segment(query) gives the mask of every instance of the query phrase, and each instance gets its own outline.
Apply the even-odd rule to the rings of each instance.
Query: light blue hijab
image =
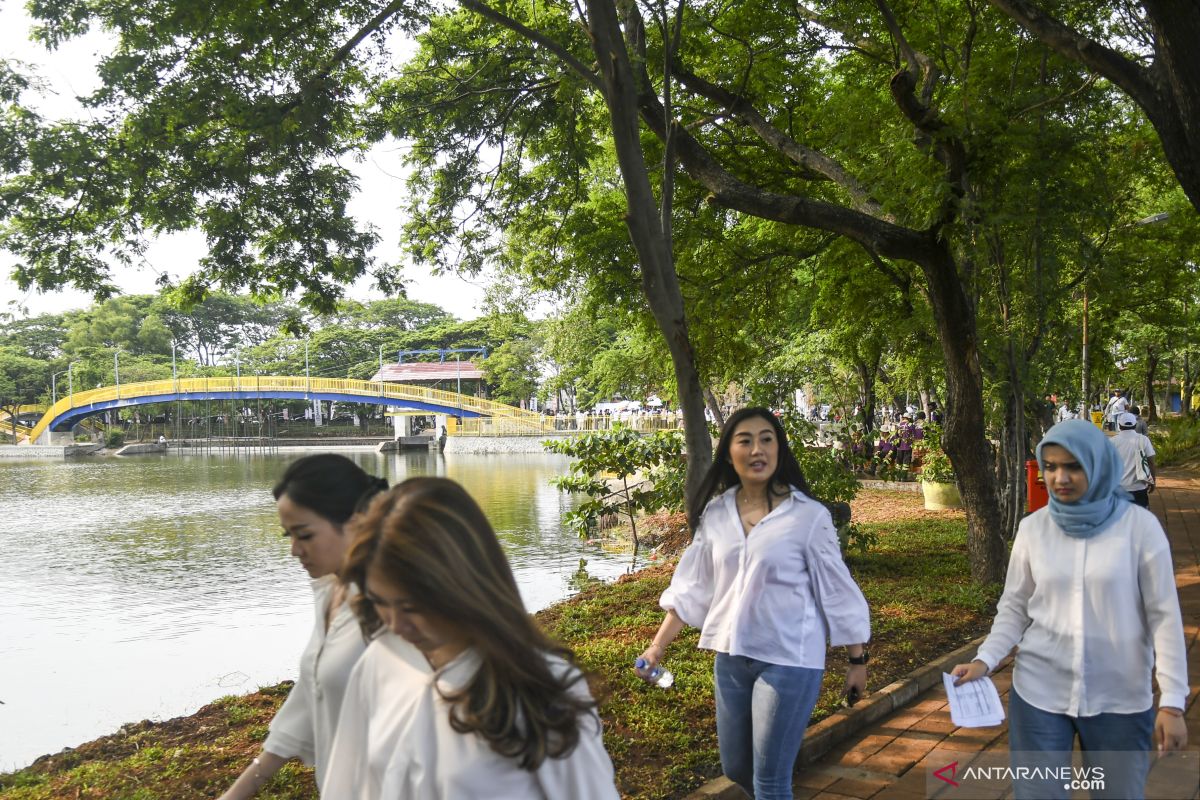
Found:
[[[1044,469],[1043,449],[1048,444],[1059,445],[1071,453],[1081,465],[1088,480],[1088,488],[1080,500],[1069,504],[1058,500],[1053,491],[1049,492],[1049,515],[1067,535],[1076,538],[1089,538],[1106,530],[1123,514],[1131,497],[1120,486],[1123,469],[1121,457],[1106,435],[1093,423],[1080,419],[1071,419],[1060,422],[1051,428],[1037,447],[1037,460],[1040,468]]]

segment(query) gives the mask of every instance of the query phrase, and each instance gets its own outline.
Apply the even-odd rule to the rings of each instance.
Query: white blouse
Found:
[[[827,638],[833,646],[867,643],[871,635],[867,602],[845,565],[830,514],[822,504],[795,490],[746,534],[736,508],[736,485],[707,504],[694,539],[679,561],[670,585],[659,600],[663,609],[672,610],[687,624],[701,628],[700,647],[780,665],[824,669]]]
[[[1063,533],[1044,507],[1025,518],[1020,524],[1011,553],[1004,590],[990,633],[975,657],[993,670],[1015,645],[1019,647],[1012,683],[1023,699],[1041,710],[1074,716],[1143,712],[1152,705],[1151,670],[1156,667],[1162,705],[1183,709],[1188,695],[1186,649],[1170,547],[1158,520],[1147,510],[1128,502],[1122,516],[1106,530],[1090,538],[1072,538]]]
[[[535,773],[520,768],[515,759],[499,756],[482,736],[455,732],[449,721],[450,708],[439,693],[460,689],[474,674],[481,662],[473,650],[467,650],[440,670],[432,670],[420,652],[395,634],[385,633],[372,642],[352,674],[321,795],[339,800],[510,800],[617,800],[613,767],[603,745],[600,721],[594,713],[581,718],[580,743],[564,758],[547,758]],[[587,696],[587,685],[581,680],[571,690]]]
[[[299,674],[292,690],[272,721],[263,749],[284,758],[300,757],[307,765],[315,765],[318,783],[326,767],[345,691],[352,669],[366,648],[362,632],[350,607],[349,599],[358,591],[354,586],[347,587],[346,598],[326,628],[326,616],[338,580],[334,574],[311,580],[315,603],[315,625],[313,633],[301,656]]]

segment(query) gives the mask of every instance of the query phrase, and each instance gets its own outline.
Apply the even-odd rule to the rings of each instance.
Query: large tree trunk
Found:
[[[602,0],[587,0],[593,48],[597,58],[605,100],[610,113],[616,152],[627,198],[626,222],[642,268],[642,287],[652,313],[665,339],[672,359],[683,416],[688,465],[686,485],[686,495],[689,507],[712,460],[712,444],[704,416],[704,398],[690,338],[681,290],[674,264],[669,231],[664,229],[664,221],[652,189],[641,143],[638,92],[629,56],[613,4]],[[674,166],[668,162],[664,167],[670,171]]]
[[[1190,418],[1194,415],[1191,406],[1191,399],[1195,390],[1196,376],[1193,372],[1189,351],[1185,349],[1183,355],[1183,373],[1181,399],[1181,414],[1186,417]]]
[[[878,356],[873,364],[868,364],[861,360],[856,360],[855,367],[860,383],[861,394],[859,420],[862,424],[864,433],[863,442],[863,455],[868,459],[873,458],[875,437],[873,437],[875,408],[877,403],[876,392],[877,375],[879,366]]]
[[[1028,435],[1022,386],[1018,383],[1010,386],[1004,401],[1004,424],[1000,432],[1000,444],[996,461],[996,469],[1002,530],[1010,540],[1015,535],[1017,527],[1024,514],[1026,505],[1025,462],[1028,455]]]
[[[973,580],[980,583],[999,583],[1004,581],[1007,552],[992,456],[984,418],[982,372],[980,366],[974,314],[954,261],[943,242],[938,242],[919,263],[925,274],[945,362],[947,401],[943,446],[954,468],[967,514],[968,527],[967,542],[969,563]]]
[[[1153,347],[1147,347],[1145,383],[1144,389],[1147,402],[1146,418],[1148,423],[1158,422],[1159,417],[1157,411],[1154,395],[1155,377],[1159,358]]]

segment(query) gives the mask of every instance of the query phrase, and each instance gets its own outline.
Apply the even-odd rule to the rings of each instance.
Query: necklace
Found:
[[[740,490],[735,498],[738,506],[744,513],[760,509],[766,507],[767,503],[765,497],[761,498],[758,502],[754,503],[750,502]]]

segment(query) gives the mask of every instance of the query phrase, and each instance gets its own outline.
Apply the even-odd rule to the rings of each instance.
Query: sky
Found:
[[[462,319],[478,318],[485,291],[485,278],[470,281],[453,275],[434,276],[425,269],[411,265],[403,257],[398,238],[403,219],[401,211],[405,189],[401,161],[402,145],[393,141],[373,148],[362,163],[345,162],[360,180],[360,192],[348,209],[358,220],[375,225],[382,238],[373,255],[383,263],[406,263],[404,274],[409,298],[436,304]],[[82,112],[72,98],[90,91],[97,85],[94,66],[98,55],[108,49],[109,41],[103,34],[90,34],[50,53],[27,38],[31,22],[25,11],[23,0],[0,0],[0,55],[32,65],[39,76],[50,85],[54,95],[37,104],[44,116],[74,116]],[[177,279],[194,272],[207,247],[199,231],[156,238],[150,245],[143,264],[135,267],[114,267],[113,279],[123,293],[155,293],[155,279],[164,272]],[[87,306],[93,301],[89,295],[71,289],[46,293],[19,290],[10,277],[15,261],[12,255],[0,250],[0,313],[14,313],[18,316],[60,312]],[[383,296],[369,287],[370,279],[363,279],[348,289],[349,296],[362,300],[377,299]]]

